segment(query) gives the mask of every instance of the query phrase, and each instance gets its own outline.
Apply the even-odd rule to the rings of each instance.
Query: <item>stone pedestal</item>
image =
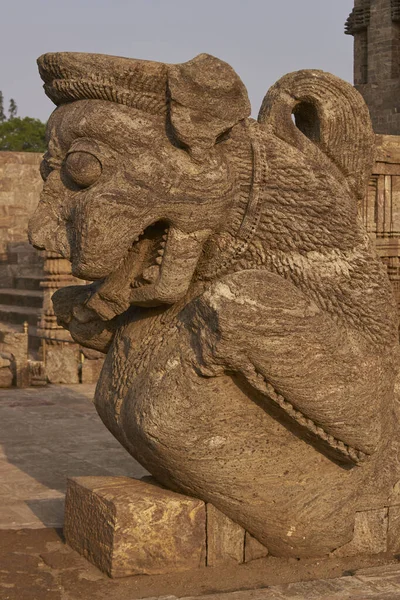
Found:
[[[66,498],[64,532],[68,544],[104,572],[113,577],[142,574],[159,574],[205,567],[230,566],[264,557],[268,554],[268,550],[240,526],[213,506],[194,498],[172,492],[158,485],[152,477],[146,477],[140,481],[125,477],[80,477],[69,479]]]
[[[81,477],[69,480],[66,498],[64,533],[68,544],[104,572],[113,577],[142,574],[157,574],[194,569],[206,565],[206,513],[204,503],[196,499],[171,492],[155,485],[124,477]]]
[[[109,576],[114,577],[142,574],[160,574],[197,568],[236,565],[267,557],[268,549],[241,527],[213,506],[194,498],[172,492],[156,484],[153,478],[147,477],[140,481],[125,477],[78,477],[69,480],[66,499],[64,532],[68,544]],[[397,554],[400,550],[400,505],[395,504],[377,509],[365,510],[356,513],[353,540],[332,553],[332,558],[385,553]]]

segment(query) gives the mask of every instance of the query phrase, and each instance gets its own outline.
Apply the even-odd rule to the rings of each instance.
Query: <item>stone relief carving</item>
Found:
[[[36,247],[59,253],[71,261],[73,275],[94,283],[61,289],[52,297],[58,320],[78,343],[107,354],[94,399],[101,419],[122,445],[166,487],[210,502],[251,533],[276,556],[319,556],[351,540],[356,508],[372,488],[385,499],[396,478],[393,441],[397,426],[393,388],[399,360],[396,308],[388,279],[357,216],[358,202],[363,195],[373,163],[374,139],[367,108],[353,87],[324,71],[301,71],[285,76],[267,92],[257,121],[251,119],[247,90],[231,66],[205,53],[184,64],[173,65],[92,54],[56,53],[43,55],[38,61],[45,91],[57,106],[48,124],[48,150],[42,164],[44,186],[40,204],[30,224],[30,240]]]

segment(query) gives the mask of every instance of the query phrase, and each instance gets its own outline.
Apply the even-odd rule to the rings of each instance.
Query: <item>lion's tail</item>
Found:
[[[304,152],[310,152],[310,140],[322,150],[344,174],[350,186],[359,197],[363,196],[373,164],[375,151],[375,141],[368,109],[362,97],[354,87],[335,76],[319,70],[303,70],[285,75],[270,88],[263,101],[258,118],[259,124],[271,127],[274,134]]]

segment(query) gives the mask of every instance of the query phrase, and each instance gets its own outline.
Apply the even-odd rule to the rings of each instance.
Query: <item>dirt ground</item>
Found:
[[[394,558],[383,554],[373,557],[320,560],[285,560],[269,557],[244,565],[225,568],[205,568],[194,571],[155,576],[140,576],[111,580],[66,545],[61,529],[26,529],[10,531],[0,531],[0,600],[129,600],[170,595],[179,597],[264,588],[289,582],[328,579],[356,574],[357,570],[372,566],[400,563]]]

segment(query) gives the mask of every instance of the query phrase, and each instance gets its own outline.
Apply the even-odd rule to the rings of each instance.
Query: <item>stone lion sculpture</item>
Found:
[[[73,275],[93,283],[59,290],[53,298],[57,318],[80,344],[107,354],[94,399],[100,418],[123,446],[166,487],[210,502],[251,533],[276,556],[320,556],[351,540],[355,513],[369,493],[385,499],[393,484],[392,441],[397,428],[393,391],[398,362],[397,312],[387,276],[358,218],[357,209],[365,190],[373,162],[374,138],[367,109],[359,93],[350,85],[323,71],[306,70],[286,75],[267,92],[257,121],[251,119],[247,90],[231,66],[205,53],[186,63],[173,65],[94,54],[52,53],[38,59],[45,90],[57,106],[48,123],[48,149],[40,170],[45,181],[40,203],[30,223],[30,240],[35,247],[58,253],[71,261]]]

